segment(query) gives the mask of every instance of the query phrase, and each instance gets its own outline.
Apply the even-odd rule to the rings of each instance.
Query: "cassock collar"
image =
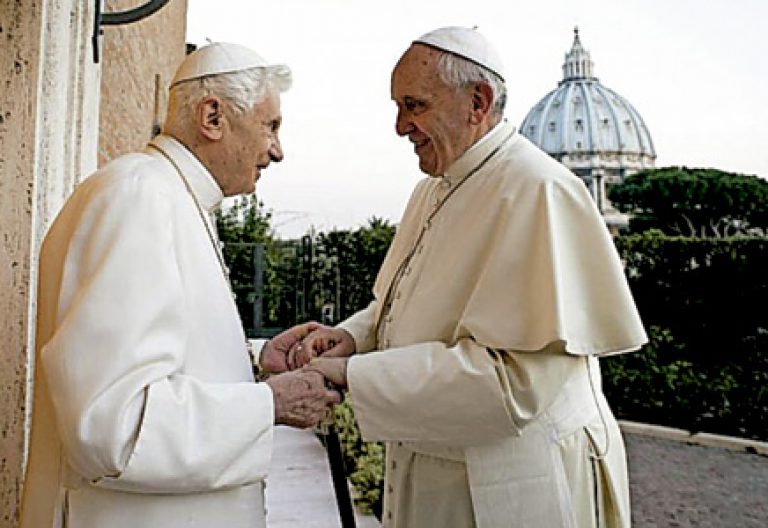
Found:
[[[505,119],[504,119],[460,156],[447,170],[443,178],[449,182],[452,187],[472,170],[506,139],[515,132],[515,127]]]
[[[209,213],[220,205],[224,197],[222,190],[212,175],[193,153],[187,149],[184,145],[174,138],[167,135],[157,135],[149,144],[167,154],[179,167],[202,207]],[[149,155],[159,154],[150,147],[146,151]]]

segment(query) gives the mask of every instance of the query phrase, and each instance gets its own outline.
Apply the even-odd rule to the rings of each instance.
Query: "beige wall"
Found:
[[[0,156],[0,288],[0,337],[0,484],[0,527],[12,526],[20,493],[20,476],[24,435],[27,364],[26,352],[28,327],[26,317],[29,299],[30,255],[30,233],[32,222],[31,198],[34,152],[25,147],[25,139],[33,134],[35,117],[33,100],[38,72],[29,65],[38,62],[39,54],[32,46],[41,30],[36,25],[40,9],[25,10],[9,2],[1,2],[0,7],[0,39],[3,43],[0,53]]]
[[[0,81],[3,85],[0,95],[0,229],[0,403],[0,527],[12,528],[17,520],[29,421],[30,379],[33,366],[32,358],[37,260],[37,252],[45,230],[82,172],[94,168],[96,161],[96,121],[98,105],[98,68],[86,60],[91,51],[89,29],[93,21],[92,3],[75,0],[38,0],[29,2],[0,2]]]
[[[130,26],[105,28],[100,66],[93,63],[91,42],[94,2],[78,0],[28,0],[17,2],[0,0],[0,169],[0,347],[0,528],[14,528],[17,519],[29,429],[30,404],[33,388],[30,381],[34,365],[34,315],[36,307],[37,256],[44,233],[78,181],[97,168],[97,151],[101,160],[141,147],[150,136],[154,113],[154,73],[160,73],[164,89],[175,65],[183,57],[187,0],[173,0],[150,19]],[[127,9],[141,4],[137,0],[107,1],[107,11]],[[103,137],[98,140],[100,91],[104,100],[101,108]],[[100,78],[101,66],[105,75],[103,91]],[[160,108],[164,111],[165,93]]]
[[[101,115],[99,134],[99,166],[121,154],[142,149],[151,136],[155,110],[155,75],[160,74],[159,110],[161,122],[165,112],[167,97],[167,86],[176,68],[185,55],[185,40],[187,0],[171,0],[166,6],[149,18],[127,26],[113,26],[104,28],[102,62]],[[129,9],[140,4],[135,0],[106,0],[105,11],[116,11]]]

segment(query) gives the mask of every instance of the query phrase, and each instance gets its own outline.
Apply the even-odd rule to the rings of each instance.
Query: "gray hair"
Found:
[[[269,91],[284,92],[290,88],[292,81],[290,68],[283,66],[253,68],[237,72],[212,75],[181,82],[171,87],[169,92],[168,109],[164,128],[187,128],[194,120],[194,113],[198,103],[204,98],[214,95],[222,99],[235,115],[240,116],[249,111],[265,99]]]
[[[491,86],[493,93],[493,105],[492,110],[494,114],[501,116],[506,105],[507,93],[505,83],[499,76],[487,69],[469,60],[448,52],[442,52],[438,64],[438,68],[441,79],[447,84],[456,88],[463,88],[473,83],[480,82],[486,82]]]

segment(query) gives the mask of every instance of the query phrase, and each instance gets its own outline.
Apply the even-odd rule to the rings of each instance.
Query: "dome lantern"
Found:
[[[569,80],[582,79],[590,79],[597,80],[593,73],[594,65],[589,52],[583,48],[580,40],[578,27],[574,27],[574,41],[571,50],[565,56],[565,61],[562,67],[563,71],[563,80],[560,84]]]

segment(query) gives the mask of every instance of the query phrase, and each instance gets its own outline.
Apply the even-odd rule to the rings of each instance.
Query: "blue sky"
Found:
[[[257,3],[250,0],[189,0],[187,41],[202,44],[208,39],[244,43],[271,60],[287,63],[294,71],[294,86],[283,98],[285,161],[264,171],[256,193],[274,213],[274,228],[284,237],[298,236],[311,227],[319,230],[356,227],[374,215],[397,222],[415,183],[422,177],[408,141],[394,135],[394,107],[388,91],[391,68],[412,39],[432,29],[448,25],[478,26],[501,52],[506,65],[509,95],[506,117],[518,126],[529,109],[562,79],[561,64],[572,43],[574,25],[579,27],[583,45],[590,51],[599,81],[628,99],[642,115],[652,135],[658,156],[657,166],[675,165],[704,166],[768,177],[768,112],[764,95],[768,79],[768,47],[763,25],[768,18],[768,0],[526,0],[423,1],[393,0],[277,0]]]

